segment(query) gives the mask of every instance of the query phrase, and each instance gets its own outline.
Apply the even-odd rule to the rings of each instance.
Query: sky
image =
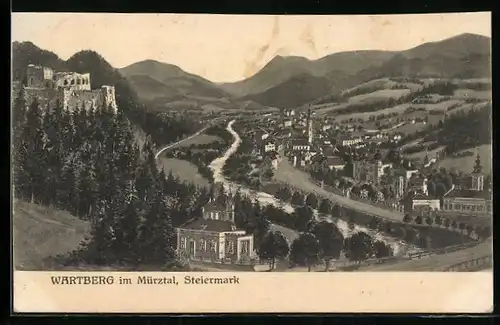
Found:
[[[30,41],[41,48],[52,51],[65,60],[78,51],[90,49],[100,53],[113,67],[120,68],[142,60],[150,59],[176,65],[188,72],[196,74],[215,82],[232,82],[244,79],[254,74],[277,55],[286,56],[294,55],[317,59],[336,52],[373,49],[384,50],[405,50],[426,42],[438,41],[464,33],[472,33],[491,37],[491,13],[480,13],[356,16],[339,15],[305,16],[296,15],[276,16],[269,15],[145,14],[73,13],[12,13],[12,41]]]

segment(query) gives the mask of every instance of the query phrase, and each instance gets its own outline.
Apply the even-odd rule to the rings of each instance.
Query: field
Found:
[[[66,212],[21,201],[14,202],[13,221],[14,234],[13,247],[13,262],[16,269],[21,270],[39,270],[47,268],[48,259],[57,255],[67,253],[77,248],[81,242],[88,233],[90,228],[88,223],[77,218]]]
[[[384,100],[391,98],[397,99],[405,95],[410,93],[410,89],[382,89],[366,94],[359,95],[355,96],[349,98],[349,103],[355,104],[368,102]]]
[[[479,91],[468,89],[458,89],[454,92],[454,96],[460,98],[476,98],[481,99],[488,100],[492,98],[492,94],[491,91]]]
[[[427,124],[419,123],[413,123],[415,124],[409,123],[407,123],[401,126],[390,130],[390,131],[387,132],[391,134],[396,133],[411,134],[424,130],[427,126]]]
[[[409,106],[409,104],[403,104],[384,109],[374,112],[366,112],[347,114],[340,115],[335,117],[336,121],[348,120],[351,118],[357,119],[360,118],[366,120],[371,116],[377,116],[383,114],[393,113],[395,112],[400,113],[402,114]]]
[[[473,152],[473,155],[464,157],[448,157],[439,162],[439,166],[448,169],[455,169],[460,170],[466,173],[472,172],[478,150],[481,159],[481,163],[483,167],[483,172],[487,174],[492,172],[492,145],[483,145],[473,148],[460,151],[462,152],[469,151]]]
[[[193,138],[187,140],[181,143],[177,146],[175,147],[187,147],[193,145],[200,144],[207,144],[218,141],[218,140],[222,140],[220,137],[212,135],[205,134],[201,134]]]
[[[171,171],[173,175],[178,177],[181,181],[185,182],[189,182],[199,186],[208,186],[209,183],[207,179],[206,179],[198,173],[197,167],[190,162],[173,158],[165,158],[163,157],[159,159],[160,168],[161,166],[167,175]]]
[[[347,90],[342,93],[344,94],[348,94],[354,91],[363,90],[363,91],[389,89],[397,85],[402,86],[408,89],[413,92],[421,89],[423,86],[415,83],[407,82],[401,82],[393,81],[388,78],[383,78],[379,79],[372,80],[354,87]]]
[[[442,146],[441,146],[437,148],[432,150],[426,151],[422,151],[410,154],[407,156],[411,159],[420,159],[422,162],[427,154],[429,158],[429,159],[434,157],[436,152],[440,151],[446,147]]]
[[[452,99],[437,103],[433,103],[417,104],[413,104],[410,106],[417,108],[424,108],[427,110],[442,110],[442,111],[446,110],[450,107],[457,104],[461,104],[465,103],[461,100]]]

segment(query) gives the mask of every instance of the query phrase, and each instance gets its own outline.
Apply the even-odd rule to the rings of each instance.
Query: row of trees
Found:
[[[309,272],[316,265],[324,262],[325,268],[325,272],[329,270],[332,260],[338,260],[343,252],[349,260],[359,263],[370,258],[381,258],[388,257],[393,255],[393,251],[390,246],[379,240],[375,240],[365,232],[361,232],[353,233],[350,237],[345,237],[335,224],[327,221],[323,221],[313,225],[307,232],[303,232],[290,245],[282,233],[278,231],[270,232],[264,237],[259,247],[259,255],[261,259],[269,260],[271,271],[275,268],[276,261],[289,257],[290,267],[299,266],[307,266]]]
[[[419,215],[413,216],[405,213],[403,220],[406,223],[414,223],[420,225],[424,224],[430,226],[438,225],[437,226],[455,230],[458,229],[464,232],[466,232],[469,237],[474,232],[478,235],[480,239],[485,239],[491,236],[491,228],[487,226],[484,226],[469,224],[465,222],[459,222],[453,219],[454,218],[443,217],[439,215],[431,216],[432,215],[426,216]]]

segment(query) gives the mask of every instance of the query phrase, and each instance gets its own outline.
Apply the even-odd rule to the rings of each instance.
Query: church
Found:
[[[177,228],[177,249],[179,256],[183,256],[191,260],[210,262],[239,263],[253,259],[256,255],[254,251],[254,239],[252,234],[248,234],[243,230],[237,228],[234,222],[234,206],[230,200],[223,203],[216,199],[212,199],[202,208],[202,218],[191,221]]]

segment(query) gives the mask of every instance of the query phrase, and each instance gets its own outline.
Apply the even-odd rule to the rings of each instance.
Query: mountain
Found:
[[[376,66],[381,64],[392,56],[394,52],[382,51],[352,51],[346,52],[335,53],[316,60],[309,60],[305,58],[296,56],[287,56],[289,57],[277,56],[274,58],[258,72],[250,78],[240,81],[232,83],[224,83],[220,87],[236,96],[242,96],[259,93],[278,85],[294,76],[302,74],[309,74],[316,77],[322,77],[327,76],[333,71],[339,72],[343,74],[353,75],[359,71],[372,66]]]
[[[322,97],[331,95],[335,97],[341,90],[375,79],[386,77],[427,77],[450,78],[482,78],[491,76],[491,69],[490,38],[473,34],[462,34],[451,38],[436,42],[425,43],[411,49],[398,52],[370,51],[345,52],[333,54],[317,60],[313,61],[297,57],[290,58],[277,57],[256,74],[248,79],[237,83],[222,85],[225,89],[237,93],[248,93],[241,98],[250,99],[261,104],[288,108],[301,106],[309,99],[318,96]],[[300,89],[299,85],[306,85],[304,89]]]
[[[139,97],[144,102],[159,101],[159,100],[167,102],[169,98],[182,96],[191,97],[225,98],[231,96],[213,83],[203,78],[186,72],[174,65],[164,63],[152,60],[145,60],[120,69],[120,73],[124,76],[128,78]]]
[[[292,77],[284,82],[261,93],[248,95],[240,98],[243,100],[250,100],[263,105],[274,107],[295,107],[307,103],[331,93],[335,91],[335,82],[326,77],[317,77],[307,73],[302,73]]]
[[[472,78],[491,77],[491,71],[490,63],[491,59],[491,53],[490,38],[484,36],[466,33],[437,42],[426,43],[411,49],[399,52],[390,59],[385,62],[379,67],[374,69],[370,69],[371,72],[364,71],[367,78],[372,75],[388,77],[392,76],[415,77],[467,78]]]

